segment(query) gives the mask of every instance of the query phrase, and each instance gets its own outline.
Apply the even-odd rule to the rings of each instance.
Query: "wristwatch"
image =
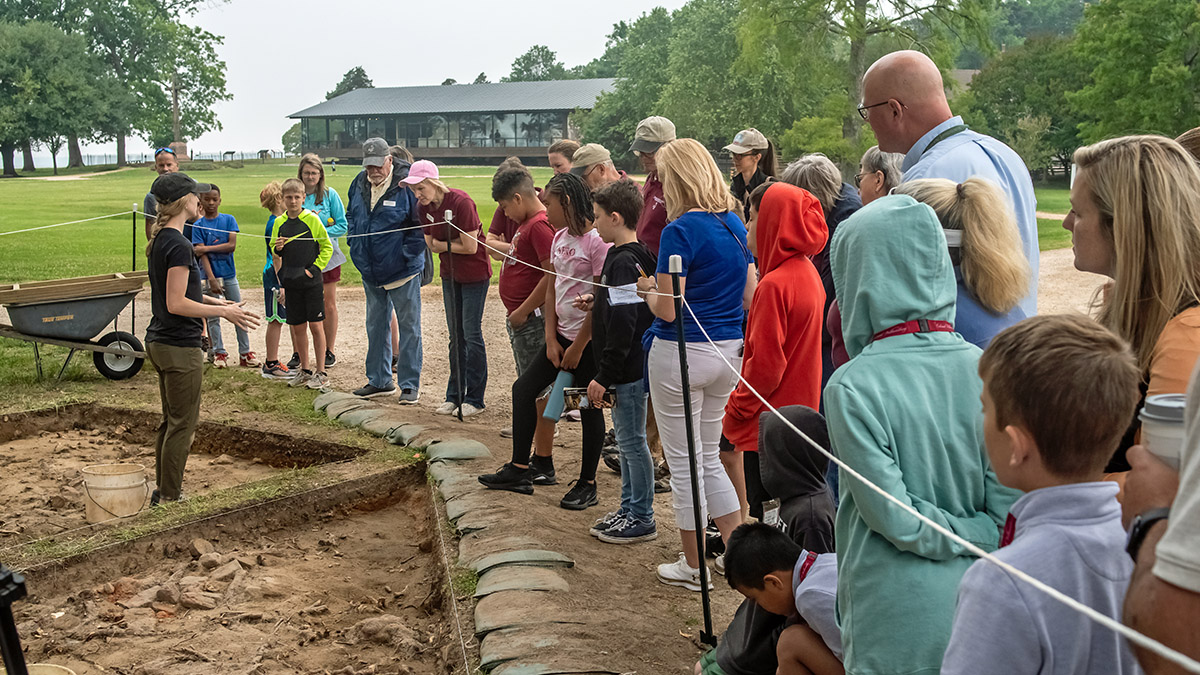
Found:
[[[1131,525],[1127,542],[1126,551],[1136,563],[1139,550],[1151,526],[1155,523],[1169,518],[1170,508],[1161,507],[1149,510],[1137,515]]]

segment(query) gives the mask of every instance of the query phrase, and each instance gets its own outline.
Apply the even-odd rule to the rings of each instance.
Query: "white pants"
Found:
[[[737,382],[737,374],[721,360],[717,350],[739,371],[742,359],[737,355],[742,339],[715,342],[687,343],[687,353],[692,422],[696,444],[696,471],[701,511],[698,525],[694,514],[689,470],[684,401],[677,343],[655,338],[648,356],[650,390],[665,459],[671,471],[672,496],[677,525],[680,529],[693,530],[703,528],[710,513],[715,518],[739,511],[740,505],[734,488],[720,460],[719,444],[725,405]]]

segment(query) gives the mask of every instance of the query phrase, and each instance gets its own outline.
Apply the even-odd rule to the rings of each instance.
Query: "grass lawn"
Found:
[[[1069,185],[1066,178],[1045,183],[1035,183],[1035,193],[1038,211],[1065,215],[1070,209],[1069,194]]]
[[[137,168],[70,181],[11,179],[0,180],[0,202],[7,206],[0,211],[0,233],[121,212],[125,216],[0,238],[0,283],[53,279],[131,270],[132,266],[145,270],[144,218],[128,215],[135,201],[139,210],[156,174],[149,168]],[[243,234],[263,234],[268,213],[258,205],[258,193],[268,181],[296,177],[296,164],[246,162],[243,168],[220,167],[191,173],[199,181],[216,183],[222,188],[222,212],[235,216]],[[486,228],[497,206],[491,198],[492,167],[444,167],[441,174],[449,186],[467,191],[473,198]],[[265,260],[265,245],[263,239],[242,236],[235,258],[241,287],[254,288],[261,285],[260,273]],[[346,201],[347,190],[360,167],[344,166],[336,173],[327,172],[327,183]],[[343,267],[342,285],[359,285],[360,278],[352,263]],[[549,168],[532,168],[536,184],[543,185],[552,176]],[[49,175],[48,169],[32,175]],[[341,247],[349,253],[344,238]],[[213,166],[205,161],[197,166]]]
[[[1038,218],[1039,249],[1044,251],[1069,247],[1071,244],[1071,234],[1062,227],[1062,221],[1053,219]]]

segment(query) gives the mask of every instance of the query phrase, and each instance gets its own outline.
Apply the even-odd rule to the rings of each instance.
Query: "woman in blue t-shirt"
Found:
[[[642,278],[637,287],[656,317],[647,334],[649,383],[665,457],[671,471],[672,499],[684,550],[677,562],[658,567],[658,576],[661,582],[700,591],[699,566],[704,563],[697,549],[695,529],[711,515],[725,539],[741,521],[741,507],[733,485],[719,458],[719,443],[724,407],[739,377],[744,312],[755,290],[756,274],[743,223],[735,213],[737,204],[710,154],[698,141],[680,138],[662,145],[656,155],[658,173],[662,182],[669,223],[662,233],[656,278]],[[692,423],[697,436],[696,466],[702,514],[693,513],[676,321],[682,319],[687,347]],[[682,317],[676,317],[671,291],[670,260],[677,255],[682,261],[681,287],[685,304]]]
[[[335,345],[338,323],[338,314],[336,300],[336,289],[341,277],[341,266],[347,259],[339,245],[339,239],[346,234],[348,227],[344,205],[338,193],[332,188],[326,186],[325,174],[321,158],[313,153],[307,153],[300,159],[298,177],[305,185],[306,195],[303,207],[316,213],[320,221],[326,228],[333,247],[332,257],[322,272],[325,318],[323,322],[326,340],[325,368],[331,367],[336,364]],[[295,359],[298,365],[299,358],[296,354]],[[289,368],[294,368],[289,361]]]

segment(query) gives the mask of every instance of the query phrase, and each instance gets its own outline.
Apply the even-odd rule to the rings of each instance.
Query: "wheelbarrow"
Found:
[[[132,302],[147,280],[148,272],[142,271],[0,286],[0,303],[7,311],[12,325],[0,324],[0,336],[33,343],[38,379],[44,377],[39,343],[67,347],[70,351],[55,380],[59,382],[76,351],[92,351],[94,365],[101,374],[114,381],[132,377],[140,371],[146,357],[142,343],[131,333],[117,330],[116,321],[121,311]],[[94,339],[111,321],[114,330]]]

